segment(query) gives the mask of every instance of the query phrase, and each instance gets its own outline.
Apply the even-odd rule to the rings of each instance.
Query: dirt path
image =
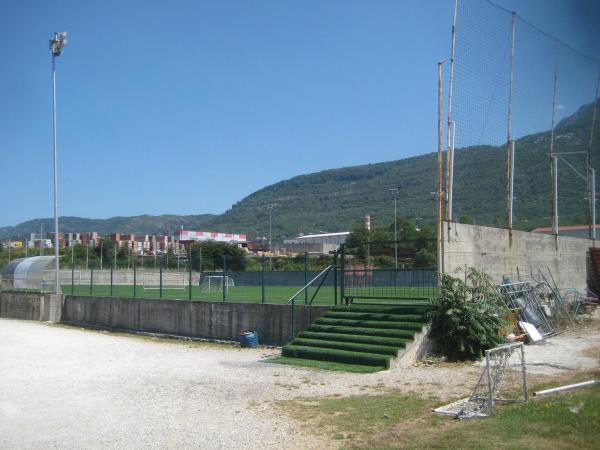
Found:
[[[470,391],[481,370],[474,364],[455,364],[425,365],[371,374],[353,374],[311,370],[265,363],[263,359],[279,352],[270,349],[244,350],[230,346],[136,337],[33,322],[0,319],[0,448],[78,447],[145,448],[183,447],[218,448],[326,448],[331,446],[329,442],[304,432],[295,421],[277,415],[272,401],[293,398],[374,393],[391,389],[432,394],[444,399],[463,396]],[[533,364],[529,370],[566,370],[536,364],[552,361],[558,350],[564,353],[558,359],[562,365],[599,367],[593,348],[600,348],[599,332],[582,330],[579,334],[567,334],[553,338],[550,345],[538,346],[533,352],[527,347],[528,362]]]

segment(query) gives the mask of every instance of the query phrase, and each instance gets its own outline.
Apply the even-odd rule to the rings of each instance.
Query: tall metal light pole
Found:
[[[272,210],[274,206],[275,205],[271,204],[267,206],[267,207],[269,211],[269,270],[272,271]]]
[[[58,220],[57,166],[56,135],[56,86],[55,63],[55,58],[60,55],[62,50],[67,42],[67,32],[55,32],[53,38],[49,41],[49,45],[52,55],[52,111],[53,143],[54,199],[54,245],[55,267],[55,293],[60,295],[59,262],[59,243],[58,234],[59,233]]]
[[[389,191],[393,194],[394,198],[394,231],[395,251],[395,268],[398,269],[398,249],[397,226],[397,199],[399,190],[398,187],[394,187],[396,188],[389,188],[388,191]]]

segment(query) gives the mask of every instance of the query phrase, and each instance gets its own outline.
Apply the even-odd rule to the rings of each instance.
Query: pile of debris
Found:
[[[598,297],[590,293],[589,297],[585,298],[575,289],[570,288],[564,289],[558,288],[551,273],[545,274],[540,271],[535,277],[532,273],[531,279],[523,279],[519,275],[519,281],[514,282],[511,278],[504,278],[503,282],[498,288],[507,300],[507,306],[512,310],[512,318],[517,320],[508,321],[512,329],[506,334],[509,341],[523,341],[536,342],[564,331],[575,319],[578,314],[587,312],[598,305]]]

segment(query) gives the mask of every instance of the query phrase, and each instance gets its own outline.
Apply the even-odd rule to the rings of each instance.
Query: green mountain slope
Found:
[[[376,226],[393,223],[393,199],[387,188],[399,186],[398,215],[413,221],[419,217],[421,223],[433,223],[435,219],[436,159],[435,152],[402,160],[335,169],[295,177],[266,187],[248,196],[221,215],[116,217],[104,220],[97,220],[66,217],[60,220],[65,231],[95,230],[103,234],[112,232],[153,233],[183,228],[247,233],[251,239],[257,236],[268,236],[269,220],[267,205],[273,204],[272,217],[273,237],[276,242],[281,236],[315,232],[348,230],[354,222],[360,222],[368,213]],[[502,226],[504,218],[504,163],[505,147],[480,146],[456,150],[455,162],[454,218],[468,220],[478,224]],[[515,172],[515,227],[525,229],[551,225],[551,191],[549,149],[550,133],[544,132],[519,138],[516,143]],[[567,163],[561,161],[559,173],[559,207],[561,224],[585,223],[587,219],[586,183],[568,165],[585,175],[585,154],[563,155]],[[560,152],[581,152],[587,150],[592,119],[592,105],[585,105],[573,115],[560,122],[555,129],[555,151]],[[15,227],[0,228],[0,238],[15,237],[31,232],[39,232],[40,222],[44,222],[44,229],[51,229],[53,222],[49,219],[27,221]],[[593,166],[600,168],[600,119],[596,125]]]
[[[436,189],[437,153],[396,161],[330,170],[300,176],[271,185],[248,196],[223,214],[207,222],[213,229],[227,226],[236,231],[255,231],[263,235],[268,234],[268,212],[264,209],[264,205],[273,204],[273,236],[306,232],[347,230],[353,222],[360,222],[365,214],[370,214],[375,225],[393,223],[393,199],[387,189],[396,185],[400,188],[398,203],[398,214],[412,221],[420,217],[426,224],[435,222],[436,204],[433,193]],[[456,150],[455,155],[455,176],[454,219],[468,218],[478,224],[501,226],[504,222],[504,167],[505,147],[480,146]],[[550,133],[544,132],[518,139],[515,145],[515,227],[525,229],[551,224],[551,205],[550,161],[549,157]],[[585,195],[586,183],[561,161],[559,172],[559,208],[562,224],[585,222],[587,215]],[[555,131],[555,152],[586,151],[589,140],[592,114],[592,105],[586,105],[575,114],[559,123]],[[585,154],[563,156],[578,172],[585,173]],[[600,123],[596,123],[593,166],[600,167]]]

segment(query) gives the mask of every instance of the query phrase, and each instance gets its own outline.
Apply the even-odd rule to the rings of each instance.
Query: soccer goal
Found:
[[[67,270],[60,270],[59,275],[60,285],[70,285],[72,284],[77,285],[82,285],[82,278],[80,270]],[[54,270],[44,270],[42,276],[41,284],[41,288],[42,292],[54,292],[56,275]]]
[[[224,286],[226,293],[230,287],[234,287],[234,281],[231,277],[227,276],[221,276],[211,275],[203,277],[202,288],[202,292],[222,292]]]
[[[157,290],[161,288],[165,290],[185,290],[186,286],[185,281],[185,274],[182,272],[162,272],[162,284],[161,281],[161,276],[160,272],[144,272],[142,278],[142,285],[144,290]]]
[[[524,347],[522,343],[514,343],[486,350],[485,366],[475,387],[470,397],[438,408],[433,411],[439,414],[464,419],[482,417],[489,417],[494,415],[494,404],[499,403],[505,403],[524,402],[528,401],[528,388],[525,362]]]

